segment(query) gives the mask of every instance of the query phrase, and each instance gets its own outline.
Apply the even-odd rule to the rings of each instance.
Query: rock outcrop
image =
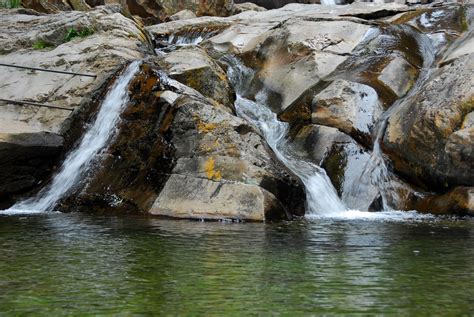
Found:
[[[291,4],[277,10],[264,11],[254,7],[230,17],[193,17],[184,13],[169,22],[146,27],[144,32],[130,15],[163,20],[167,4],[163,2],[153,8],[150,3],[127,1],[129,19],[119,13],[119,7],[109,6],[85,12],[64,12],[57,15],[43,15],[25,10],[6,12],[0,26],[6,29],[10,23],[26,23],[30,32],[7,31],[0,35],[5,41],[0,60],[9,63],[35,61],[43,67],[66,68],[77,72],[98,73],[100,77],[73,77],[69,83],[52,74],[44,86],[32,80],[30,90],[18,88],[17,83],[40,75],[10,72],[0,77],[8,86],[2,98],[28,99],[49,103],[70,109],[82,105],[73,113],[60,109],[34,109],[11,105],[3,108],[0,154],[0,172],[9,182],[2,189],[4,198],[31,189],[49,173],[62,147],[70,148],[100,105],[99,101],[118,66],[151,53],[150,43],[155,44],[153,56],[149,56],[130,86],[131,98],[123,114],[117,135],[105,151],[100,167],[74,192],[60,202],[60,209],[99,212],[143,212],[163,216],[204,219],[262,220],[285,219],[304,214],[305,193],[301,181],[279,162],[257,127],[236,116],[241,114],[234,106],[236,92],[256,107],[269,107],[280,120],[288,123],[289,133],[285,151],[298,159],[309,161],[324,168],[339,195],[349,208],[374,211],[389,208],[439,213],[474,214],[472,206],[474,131],[472,32],[469,28],[470,7],[448,5],[419,9],[393,4],[376,6],[359,3],[338,7],[314,5]],[[236,58],[251,69],[241,74],[244,86],[229,75],[229,61]],[[28,154],[14,165],[8,156],[7,151]],[[66,42],[70,28],[83,35]],[[36,175],[31,172],[31,166],[41,166],[45,171]],[[86,1],[84,5],[93,7],[101,1]],[[19,171],[27,171],[18,178],[12,177]],[[218,1],[204,4],[215,7]]]

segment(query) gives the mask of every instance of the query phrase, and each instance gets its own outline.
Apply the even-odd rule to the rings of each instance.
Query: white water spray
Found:
[[[116,81],[108,93],[98,113],[95,121],[89,129],[84,134],[79,145],[69,153],[58,172],[53,178],[51,182],[34,197],[18,203],[2,213],[10,214],[27,213],[39,213],[51,210],[59,200],[73,188],[87,172],[91,166],[91,162],[99,155],[101,151],[107,147],[108,142],[114,134],[120,115],[129,100],[128,85],[138,71],[140,63],[138,60],[130,64],[125,71]]]
[[[237,98],[235,104],[237,114],[251,123],[258,127],[263,134],[267,142],[281,162],[296,175],[301,179],[305,186],[307,199],[307,214],[332,215],[342,213],[347,209],[339,198],[336,191],[324,170],[313,163],[297,159],[292,155],[287,139],[289,124],[278,120],[276,114],[271,111],[266,105],[266,97],[265,93],[261,92],[256,96],[256,102],[247,99],[241,96],[249,86],[252,78],[254,74],[253,70],[246,67],[236,58],[228,57],[227,62],[229,63],[228,74],[230,80],[234,85],[237,94]]]

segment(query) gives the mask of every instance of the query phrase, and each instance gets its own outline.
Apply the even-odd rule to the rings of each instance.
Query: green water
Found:
[[[435,220],[394,222],[351,220],[319,220],[272,224],[180,221],[132,217],[101,217],[78,214],[53,214],[55,215],[0,216],[0,315],[100,315],[113,314],[128,315],[270,315],[334,314],[357,315],[377,314],[390,315],[474,315],[474,220]]]

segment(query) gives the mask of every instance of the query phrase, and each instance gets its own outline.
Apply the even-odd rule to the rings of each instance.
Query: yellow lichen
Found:
[[[217,128],[217,124],[215,123],[206,123],[202,121],[199,117],[195,116],[194,119],[196,123],[197,128],[199,133],[208,133],[216,129]]]
[[[211,157],[210,157],[206,160],[205,165],[205,170],[207,178],[211,180],[220,181],[222,177],[220,171],[215,169],[215,160]]]

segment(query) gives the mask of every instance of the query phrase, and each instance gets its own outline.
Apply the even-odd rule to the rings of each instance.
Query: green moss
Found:
[[[460,21],[461,31],[464,32],[468,31],[469,27],[468,16],[468,14],[466,6],[461,6],[459,10]]]
[[[38,39],[33,45],[33,49],[38,50],[39,50],[54,46],[51,43],[47,42],[42,39]]]
[[[64,38],[64,42],[68,42],[78,37],[80,38],[84,38],[93,34],[94,34],[95,30],[92,28],[87,27],[80,29],[70,28],[68,29],[66,34]]]

